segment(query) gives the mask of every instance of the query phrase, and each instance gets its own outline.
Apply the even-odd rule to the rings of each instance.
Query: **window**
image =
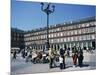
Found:
[[[66,37],[68,32],[66,30],[65,35]]]
[[[58,44],[59,43],[59,39],[57,39]]]
[[[39,39],[41,39],[41,35],[37,37],[39,37]]]
[[[95,39],[95,34],[93,34],[92,36],[91,34],[91,39]]]
[[[86,37],[86,35],[82,36],[83,38],[83,40],[87,40]]]
[[[71,37],[71,41],[74,41],[73,38],[74,37]]]
[[[24,41],[26,41],[26,38],[24,38]]]
[[[67,40],[68,39],[64,38],[64,42],[67,42]]]
[[[81,41],[81,36],[77,36],[79,37],[79,41]]]
[[[61,37],[60,42],[63,42],[63,38],[62,39]]]
[[[49,37],[50,39],[50,35],[49,33]]]
[[[78,41],[77,35],[75,38],[74,36],[74,40],[77,41]]]
[[[93,26],[91,29],[91,32],[95,32],[95,28]]]
[[[39,39],[38,35],[37,37],[36,35],[36,39]]]
[[[62,32],[62,36],[65,36],[65,32]]]
[[[73,31],[71,31],[71,35],[73,35]]]
[[[94,26],[93,31],[94,32],[96,32],[96,28]]]
[[[90,39],[89,35],[86,35],[86,40],[90,40]]]
[[[86,23],[86,27],[89,27],[90,24],[88,23]]]
[[[59,34],[61,33],[57,33],[58,38],[59,36]]]
[[[68,32],[66,31],[65,33],[67,37],[68,33]]]
[[[80,28],[81,26],[81,24],[80,24],[76,27]]]
[[[41,35],[41,39],[43,39],[43,35]]]
[[[96,25],[96,22],[90,22],[91,27],[92,26]]]
[[[58,32],[57,34],[56,32],[56,38],[57,36]]]
[[[53,34],[51,34],[51,37],[53,37]]]
[[[53,41],[55,40],[51,39],[51,43],[55,42]]]
[[[82,33],[86,33],[86,29],[82,29],[82,31],[81,29]]]
[[[57,31],[60,31],[60,28],[57,28]]]
[[[54,33],[53,36],[56,37],[56,33]]]
[[[61,42],[61,38],[59,38],[58,42],[59,40],[59,44]]]
[[[85,24],[82,24],[82,27],[85,27]]]
[[[63,32],[62,33],[61,31],[60,36],[63,36]]]
[[[66,27],[62,27],[62,30],[66,30]]]
[[[79,28],[78,33],[81,34],[81,30],[83,29],[80,29]]]
[[[84,35],[83,38],[83,40],[90,40],[90,39],[89,35]]]
[[[88,28],[85,29],[86,33],[88,33]]]
[[[31,37],[28,39],[31,40]]]
[[[33,37],[30,39],[33,40]]]
[[[69,26],[69,29],[73,29],[73,26]]]
[[[52,28],[51,32],[55,31],[53,30]]]
[[[43,35],[43,39],[47,38],[46,37],[46,35]]]
[[[70,41],[70,37],[68,37],[68,41]]]
[[[89,29],[89,33],[94,32],[94,28],[92,27],[90,28]]]
[[[68,30],[67,35],[70,35],[70,31],[69,32]]]
[[[25,37],[25,41],[28,41],[27,37],[26,39]]]
[[[19,34],[16,35],[19,37]]]
[[[77,34],[77,30],[74,31],[75,35]]]
[[[69,31],[70,27],[70,26],[68,26],[67,28]]]

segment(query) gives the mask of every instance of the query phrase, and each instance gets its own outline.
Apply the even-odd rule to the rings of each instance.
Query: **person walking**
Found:
[[[70,57],[70,49],[68,47],[67,52],[67,56]]]
[[[63,69],[65,69],[65,57],[64,53],[65,55],[65,51],[62,47],[60,50],[60,55],[63,59]]]
[[[16,59],[17,53],[15,50],[13,54],[13,59]]]
[[[60,68],[62,71],[63,67],[63,57],[61,56],[59,58]]]
[[[73,67],[76,67],[77,65],[78,52],[76,47],[74,46],[72,49],[72,55],[73,63]]]
[[[27,52],[26,62],[27,62],[31,61],[32,57],[32,51],[28,51],[30,52]]]
[[[25,58],[25,50],[23,50],[22,53],[22,57]]]
[[[49,48],[49,55],[50,65],[49,63],[50,68],[53,68],[53,64],[54,58],[54,53],[53,49]]]
[[[82,49],[79,47],[78,56],[78,66],[81,67],[83,66],[83,58],[84,58]]]

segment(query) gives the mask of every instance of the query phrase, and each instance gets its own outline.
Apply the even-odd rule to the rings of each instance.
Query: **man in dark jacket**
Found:
[[[79,47],[78,56],[78,63],[79,67],[82,67],[83,63],[83,58],[84,58],[82,49]]]
[[[65,58],[64,53],[65,55],[65,51],[62,47],[60,50],[60,54],[63,59],[63,69],[65,69]]]
[[[15,50],[13,54],[13,59],[16,59],[17,53]]]

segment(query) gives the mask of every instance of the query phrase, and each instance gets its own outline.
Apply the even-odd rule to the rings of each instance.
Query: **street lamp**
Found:
[[[52,4],[48,3],[46,8],[44,8],[44,3],[41,3],[41,10],[46,13],[47,17],[47,38],[46,47],[48,51],[50,46],[49,45],[49,14],[53,13],[55,11],[55,7],[56,6],[52,5],[52,9],[50,9],[50,5]]]

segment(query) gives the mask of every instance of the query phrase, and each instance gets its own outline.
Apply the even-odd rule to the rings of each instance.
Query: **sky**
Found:
[[[47,15],[42,11],[41,10],[41,6],[39,2],[27,2],[21,1],[11,0],[11,27],[16,28],[27,31],[28,30],[32,30],[40,28],[46,27],[47,21]],[[49,17],[50,15],[49,20],[49,25],[53,25],[62,23],[70,21],[79,19],[84,18],[95,16],[96,16],[96,6],[88,5],[79,5],[73,4],[75,5],[71,4],[62,4],[52,3],[51,6],[54,5],[55,5],[55,9],[54,13],[50,14]],[[46,7],[46,4],[43,6]],[[49,8],[52,9],[52,8],[53,7]]]

